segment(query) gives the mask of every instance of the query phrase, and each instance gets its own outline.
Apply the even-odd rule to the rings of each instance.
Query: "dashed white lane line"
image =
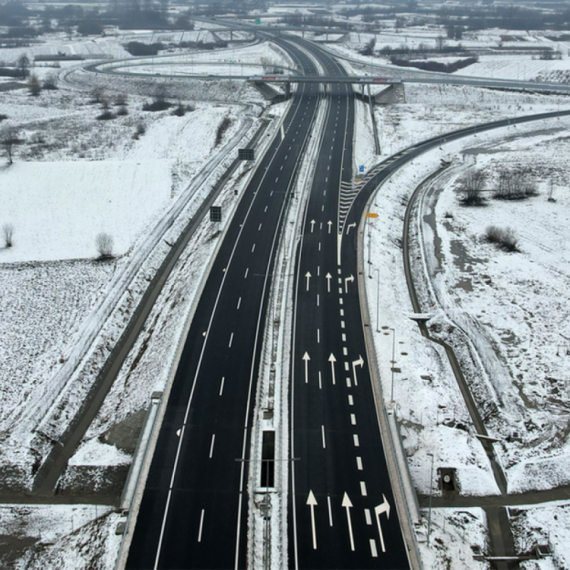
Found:
[[[341,328],[344,329],[345,327],[345,321],[341,321]]]
[[[321,329],[317,328],[317,343],[320,343],[320,330]]]
[[[332,509],[330,496],[327,496],[328,509],[329,519],[329,524],[331,527],[333,526]]]
[[[215,434],[212,435],[210,450],[209,454],[209,458],[211,459],[213,455],[213,452],[215,440]]]
[[[275,180],[276,184],[278,182],[279,178],[278,176]]]
[[[267,212],[268,207],[266,204],[264,211],[265,212]]]
[[[344,333],[342,333],[341,337],[343,342],[346,342],[347,338],[346,339],[346,334]]]
[[[231,348],[233,341],[234,335],[233,331],[230,336],[229,344],[228,347]]]
[[[317,306],[321,305],[320,304],[320,296],[321,295],[317,294]]]
[[[220,386],[219,395],[220,396],[222,396],[224,387],[225,379],[225,377],[222,377]]]
[[[237,305],[237,310],[239,310],[241,305],[242,297],[239,297]]]
[[[251,252],[253,253],[255,251],[256,245],[257,244],[253,244]]]
[[[340,309],[340,316],[343,317],[344,315],[344,310],[342,309]]]
[[[369,509],[364,509],[365,519],[367,525],[370,526],[372,525],[372,520],[371,513]]]
[[[357,434],[354,434],[353,437],[354,446],[357,447],[361,446],[360,445],[359,442],[359,438]]]
[[[280,169],[282,172],[283,168],[283,165],[281,165]]]
[[[317,276],[320,276],[320,266],[317,266]]]
[[[342,272],[341,268],[338,268],[338,273],[339,275],[343,273]]]
[[[326,196],[326,190],[323,191],[323,196]]]
[[[357,465],[357,469],[360,471],[364,470],[363,469],[362,458],[358,456],[356,459]]]
[[[338,283],[341,284],[342,284],[342,278],[339,277],[338,279]]]
[[[324,449],[326,449],[326,443],[325,434],[324,425],[321,426],[322,436],[322,444]]]
[[[198,537],[197,541],[200,542],[201,542],[202,533],[203,525],[205,511],[206,510],[202,509],[201,514],[199,528]]]
[[[343,305],[343,299],[341,296],[339,299],[339,304],[342,305]],[[341,289],[340,287],[339,292],[342,292],[342,288]]]
[[[320,370],[318,374],[319,382],[319,389],[322,389],[322,375]]]
[[[365,497],[367,496],[367,490],[366,485],[364,481],[360,481],[360,487],[362,496]]]
[[[371,556],[375,558],[378,557],[378,554],[375,539],[370,539],[369,543],[370,541]]]
[[[323,223],[321,221],[319,228],[321,231],[323,227]]]
[[[321,243],[319,242],[318,246],[318,250],[321,251]]]
[[[262,227],[262,223],[260,223],[258,227],[258,231],[260,231]]]
[[[351,414],[350,417],[351,421],[351,425],[356,425],[356,418],[355,414]]]
[[[325,207],[326,206],[322,205],[322,211],[324,212]]]
[[[351,378],[349,377],[347,377],[346,380],[346,384],[349,389],[352,385],[351,382]]]
[[[349,363],[347,362],[345,362],[344,365],[345,371],[349,371],[350,369]]]
[[[343,293],[343,289],[341,288],[339,288],[339,294]]]
[[[343,347],[343,355],[346,356],[348,355],[348,351],[346,347]]]
[[[246,268],[245,275],[244,274],[244,279],[247,279],[248,273],[249,272],[249,268]]]

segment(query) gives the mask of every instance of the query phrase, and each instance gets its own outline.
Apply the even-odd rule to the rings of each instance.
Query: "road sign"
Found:
[[[222,208],[219,206],[211,206],[210,209],[210,221],[213,222],[221,222],[222,220]]]
[[[363,178],[357,177],[355,179],[356,182],[360,182],[362,179]]]
[[[246,148],[242,149],[238,149],[238,159],[241,160],[254,160],[254,149]]]
[[[255,24],[258,25],[261,23],[261,19],[257,18],[255,20]]]
[[[369,218],[378,218],[378,214],[376,213],[368,212],[367,214],[366,212],[366,217]]]
[[[364,172],[364,165],[360,165],[359,168],[359,172]]]

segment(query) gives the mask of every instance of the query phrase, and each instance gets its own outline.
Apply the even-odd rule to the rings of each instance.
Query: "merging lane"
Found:
[[[354,96],[350,85],[337,83],[330,86],[330,106],[305,219],[297,266],[290,413],[291,457],[299,458],[291,463],[289,566],[296,569],[330,568],[355,569],[375,568],[398,569],[410,568],[392,495],[381,439],[368,368],[357,286],[356,223],[346,219],[355,195],[352,184],[352,149],[354,126]],[[344,70],[329,57],[322,53],[315,53],[325,69],[325,75],[345,75]]]

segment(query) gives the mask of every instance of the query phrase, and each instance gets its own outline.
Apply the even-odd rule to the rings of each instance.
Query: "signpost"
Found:
[[[222,210],[221,206],[211,206],[210,209],[210,221],[213,222],[221,222],[222,220]]]
[[[254,160],[254,149],[246,148],[242,148],[244,149],[238,149],[238,159],[241,160]]]

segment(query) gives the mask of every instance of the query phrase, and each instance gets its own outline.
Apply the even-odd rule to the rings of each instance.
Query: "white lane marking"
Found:
[[[330,170],[330,166],[331,165],[327,166],[327,170]]]
[[[202,533],[203,525],[205,511],[206,510],[202,509],[201,513],[199,529],[198,537],[197,541],[200,542],[201,542]]]
[[[260,223],[258,227],[258,231],[260,231],[262,227],[262,223]]]
[[[319,242],[318,246],[318,250],[321,251],[321,242]]]
[[[342,294],[343,293],[343,289],[341,288],[339,288],[339,294]]]
[[[343,347],[343,355],[347,356],[348,355],[348,351],[346,347]]]
[[[320,296],[321,295],[317,294],[317,306],[319,306],[320,302]]]
[[[341,321],[341,328],[344,329],[345,327],[345,321]]]
[[[345,367],[345,371],[349,371],[350,369],[349,363],[347,362],[344,363]]]
[[[325,180],[325,182],[328,182],[328,177],[326,177]]]
[[[278,182],[279,178],[278,176],[275,180],[276,184]]]
[[[209,455],[210,460],[212,458],[214,446],[215,440],[215,434],[212,435],[210,450]]]
[[[321,329],[317,328],[317,343],[320,343],[320,330]]]
[[[320,276],[320,266],[318,266],[317,269],[317,276]]]
[[[338,274],[341,275],[342,273],[341,268],[338,268]]]
[[[230,338],[228,347],[231,348],[233,340],[234,334],[232,331]]]
[[[256,244],[253,244],[251,252],[253,253],[255,250]]]
[[[353,437],[354,445],[355,447],[359,447],[360,446],[359,442],[359,438],[357,434],[354,434]]]
[[[341,338],[342,336],[342,341],[345,342],[346,342],[347,338],[346,340],[346,334],[344,333],[342,333]]]
[[[225,378],[226,377],[222,377],[220,387],[219,395],[220,397],[223,393]]]
[[[321,221],[319,229],[322,230],[323,224]]]
[[[330,496],[327,496],[328,508],[329,520],[329,524],[331,527],[333,526],[332,509]]]
[[[285,160],[287,160],[288,159],[288,155],[285,155],[284,161]]]
[[[360,481],[360,485],[361,491],[362,496],[365,497],[367,496],[367,490],[366,485],[364,481]]]
[[[323,196],[326,196],[326,191],[327,190],[323,191]]]
[[[324,213],[325,208],[324,204],[323,206],[322,204],[322,210]]]
[[[242,297],[239,297],[237,305],[237,310],[239,310],[241,305]]]
[[[322,436],[322,442],[323,448],[327,449],[326,448],[326,443],[325,434],[324,425],[321,426]]]
[[[339,299],[339,304],[342,305],[343,305],[343,299],[341,296]]]
[[[267,212],[268,206],[265,206],[264,212]]]
[[[248,267],[245,272],[244,279],[246,279],[248,275],[249,269]]]
[[[280,168],[280,170],[283,170],[283,164]]]
[[[344,310],[342,309],[340,309],[340,316],[343,317],[344,315]]]
[[[372,525],[372,520],[371,513],[369,509],[364,509],[366,524],[370,526]]]
[[[370,539],[370,542],[371,556],[375,558],[378,557],[378,554],[375,539]]]
[[[320,370],[318,374],[319,380],[319,389],[322,389],[322,375]]]
[[[360,471],[364,470],[363,469],[363,467],[362,458],[358,456],[356,459],[357,465],[357,469]]]
[[[350,416],[351,422],[352,425],[356,425],[356,418],[355,414],[351,414]]]
[[[346,379],[346,383],[347,387],[351,388],[351,378],[347,377]]]
[[[270,193],[270,198],[273,194],[273,189]]]

